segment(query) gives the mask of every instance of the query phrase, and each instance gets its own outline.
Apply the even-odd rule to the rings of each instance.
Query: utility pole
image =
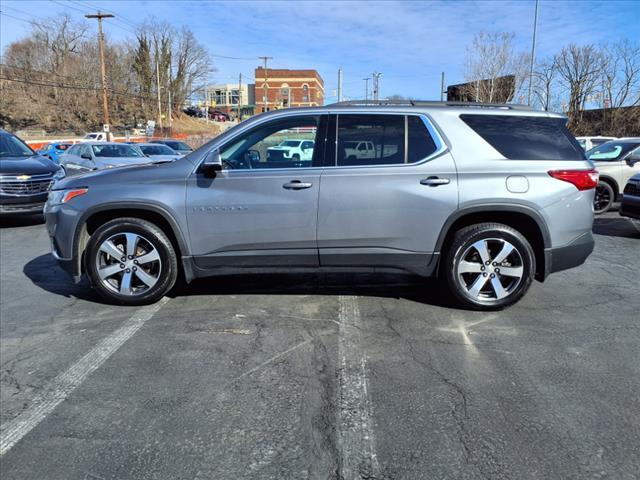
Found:
[[[171,92],[172,72],[172,66],[170,61],[169,66],[169,76],[167,88],[168,96],[168,120],[169,134],[171,137],[172,131],[172,96]]]
[[[528,92],[528,96],[527,105],[531,106],[532,87],[533,73],[535,57],[536,32],[537,30],[538,5],[538,0],[536,0],[535,5],[534,21],[532,42],[532,46],[530,66],[530,72]]]
[[[369,81],[372,78],[368,77],[363,79],[365,82],[365,101],[368,101],[369,89],[368,87]]]
[[[379,79],[382,75],[382,73],[378,72],[374,72],[372,73],[373,81],[373,100],[378,102],[379,98]]]
[[[267,64],[268,60],[274,59],[272,58],[274,57],[264,56],[259,56],[258,58],[263,60],[264,64],[264,69],[265,75],[263,87],[263,111],[266,112],[267,110],[268,92],[268,88],[267,84],[268,80],[268,73]]]
[[[158,126],[161,131],[163,127],[161,105],[160,79],[159,60],[159,55],[156,48],[156,69],[157,91],[157,95],[158,117]],[[207,119],[208,117],[208,110],[207,112]]]
[[[85,17],[89,19],[97,19],[98,23],[99,37],[98,35],[99,47],[99,51],[101,66],[101,75],[103,99],[103,112],[104,122],[109,130],[106,132],[108,141],[111,136],[110,131],[110,125],[107,92],[107,78],[105,61],[104,56],[104,36],[102,26],[102,20],[105,18],[114,18],[113,14],[102,13],[98,10],[97,14],[86,14]]]
[[[338,84],[337,101],[340,102],[342,101],[342,78],[343,72],[341,66],[338,71]]]
[[[237,116],[238,120],[238,124],[241,120],[242,104],[242,73],[240,73],[239,75],[238,102],[238,114]]]
[[[441,83],[440,100],[441,102],[444,101],[444,97],[445,89],[444,87],[445,83],[445,72],[442,72],[441,75]]]

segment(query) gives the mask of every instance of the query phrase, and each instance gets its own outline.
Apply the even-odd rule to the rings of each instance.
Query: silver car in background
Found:
[[[348,102],[328,106],[267,112],[239,124],[177,161],[96,172],[58,182],[50,193],[45,212],[54,255],[76,281],[85,274],[99,293],[117,304],[142,304],[157,301],[173,287],[179,274],[188,282],[197,277],[242,272],[329,270],[333,271],[406,272],[425,277],[439,277],[462,306],[477,309],[500,309],[519,301],[535,279],[542,281],[551,273],[581,265],[592,251],[593,198],[598,175],[567,128],[565,116],[515,106],[406,101],[402,102]],[[315,146],[308,162],[266,155],[269,147],[299,136],[302,131]],[[361,155],[350,155],[346,145],[370,143],[371,147]]]
[[[136,143],[135,146],[139,148],[145,156],[149,157],[156,161],[171,161],[176,160],[183,156],[164,144],[148,143]]]
[[[130,165],[148,163],[150,162],[149,158],[136,146],[128,144],[113,142],[85,142],[74,145],[60,157],[60,164],[68,175],[75,175],[91,171]]]

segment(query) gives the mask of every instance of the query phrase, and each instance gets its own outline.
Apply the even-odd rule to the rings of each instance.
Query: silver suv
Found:
[[[50,193],[45,212],[54,255],[78,282],[85,273],[99,293],[120,304],[142,304],[158,300],[172,288],[179,275],[186,280],[218,274],[318,269],[410,272],[425,277],[438,275],[461,304],[476,309],[496,309],[511,305],[523,296],[535,278],[542,282],[550,273],[581,265],[592,251],[593,197],[599,176],[566,126],[563,116],[513,106],[427,102],[365,104],[353,102],[314,108],[271,111],[239,124],[187,156],[169,163],[126,166],[81,175],[58,182]],[[268,155],[269,149],[291,138],[313,141],[313,155],[298,158]],[[346,146],[363,142],[373,145],[365,154],[349,155]]]

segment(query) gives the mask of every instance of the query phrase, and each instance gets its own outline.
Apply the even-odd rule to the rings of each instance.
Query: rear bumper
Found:
[[[584,263],[593,250],[595,242],[591,231],[589,231],[580,236],[568,245],[562,247],[545,249],[545,253],[546,275],[576,267]]]
[[[620,207],[620,215],[633,218],[640,219],[640,197],[632,195],[623,195],[622,201]]]

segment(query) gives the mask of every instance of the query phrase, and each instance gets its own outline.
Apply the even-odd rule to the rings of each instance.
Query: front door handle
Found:
[[[446,178],[440,178],[436,176],[431,176],[427,178],[420,181],[421,185],[432,186],[436,186],[445,185],[450,183],[450,179]]]
[[[282,188],[293,190],[297,190],[306,189],[312,187],[313,184],[309,182],[302,182],[299,180],[292,180],[292,181],[284,184]]]

